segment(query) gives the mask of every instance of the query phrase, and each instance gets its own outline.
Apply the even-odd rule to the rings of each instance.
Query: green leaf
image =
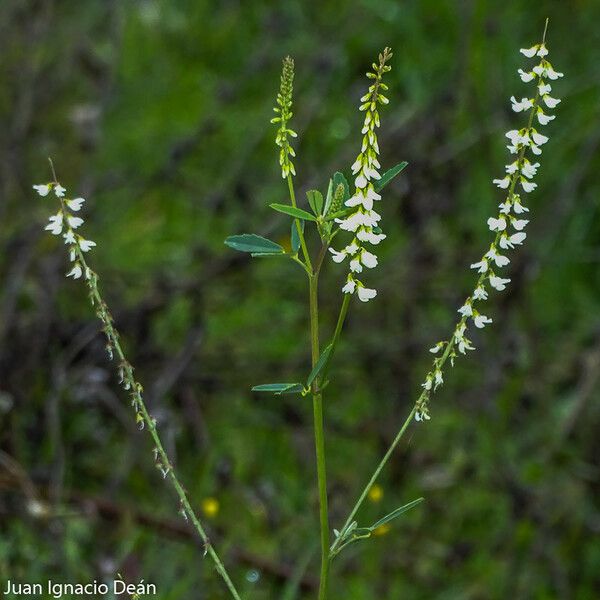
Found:
[[[288,205],[273,203],[275,204],[269,204],[271,208],[279,212],[286,214],[295,218],[312,221],[316,221],[316,217],[305,211],[299,208]]]
[[[372,531],[373,531],[379,527],[395,519],[412,508],[416,506],[421,503],[425,498],[421,497],[398,508],[393,511],[369,527],[367,528]]]
[[[333,180],[331,179],[330,178],[329,182],[327,194],[325,202],[323,211],[323,215],[326,215],[331,205],[331,203],[333,199]]]
[[[293,253],[297,253],[301,245],[297,227],[295,220],[291,226],[291,247]],[[300,226],[302,231],[304,232],[305,222],[304,220],[300,220]]]
[[[323,208],[324,201],[321,192],[317,190],[310,190],[306,192],[306,193],[309,204],[315,215],[320,215]]]
[[[225,244],[233,249],[238,251],[261,255],[272,255],[283,254],[285,253],[283,247],[272,241],[256,234],[242,234],[240,235],[230,236],[225,240]]]
[[[405,160],[390,169],[384,173],[380,179],[374,184],[375,191],[379,192],[382,189],[395,177],[409,164]]]
[[[271,392],[277,395],[295,393],[300,393],[304,390],[304,386],[300,383],[271,383],[267,384],[263,384],[252,387],[252,391],[258,391]]]
[[[344,188],[344,193],[343,202],[350,198],[350,192],[348,183],[344,175],[340,172],[335,172],[333,178],[333,189],[335,190],[339,184],[342,184]]]
[[[312,386],[311,385],[318,375],[327,361],[331,352],[332,344],[329,344],[324,350],[321,354],[317,362],[308,377],[306,387]]]

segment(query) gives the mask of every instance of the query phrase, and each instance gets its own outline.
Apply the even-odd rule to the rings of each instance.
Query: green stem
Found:
[[[325,382],[327,372],[340,336],[346,317],[351,297],[351,294],[344,294],[343,300],[338,317],[335,330],[330,345],[331,348],[321,371],[320,378],[320,382]]]
[[[363,490],[358,500],[351,511],[339,535],[331,548],[331,558],[334,554],[344,533],[353,521],[357,513],[380,474],[386,464],[401,440],[410,423],[413,419],[416,411],[416,404],[406,419],[404,423],[391,444],[386,453],[379,463],[369,481]]]
[[[137,420],[140,426],[145,426],[149,431],[155,446],[155,458],[156,464],[161,470],[164,477],[168,477],[179,499],[183,516],[191,521],[204,545],[205,553],[209,555],[232,596],[236,600],[242,600],[234,585],[190,503],[185,490],[175,472],[158,433],[155,419],[151,417],[143,399],[141,384],[134,378],[132,366],[127,359],[120,343],[119,334],[113,324],[113,320],[106,303],[101,296],[98,286],[98,275],[88,267],[85,257],[78,244],[72,244],[71,248],[85,273],[85,278],[89,291],[90,299],[97,312],[97,316],[101,320],[107,340],[107,347],[116,357],[119,361],[119,366],[123,385],[130,393]],[[67,208],[65,202],[61,199],[62,210],[67,215]]]
[[[329,545],[330,541],[329,532],[328,503],[324,433],[323,420],[323,403],[322,392],[318,390],[317,382],[313,382],[312,389],[314,429],[319,501],[320,534],[321,548],[321,560],[320,581],[318,599],[323,600],[327,598],[329,567]],[[309,281],[311,348],[312,363],[313,369],[319,358],[318,303],[318,280],[319,272],[312,274]]]
[[[301,224],[299,219],[294,219],[302,249],[306,265],[311,273],[312,271],[312,266],[304,235]],[[291,204],[295,209],[297,206],[294,188],[291,174],[288,174],[287,179],[288,186]]]

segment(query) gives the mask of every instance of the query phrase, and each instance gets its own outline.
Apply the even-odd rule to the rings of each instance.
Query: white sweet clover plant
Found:
[[[526,58],[540,60],[535,66],[517,70],[521,80],[533,86],[533,92],[519,100],[511,96],[512,109],[527,116],[525,127],[506,132],[511,160],[505,167],[505,175],[492,182],[506,192],[497,215],[489,218],[487,224],[494,237],[481,259],[470,266],[479,274],[473,289],[458,310],[460,316],[449,338],[436,343],[430,350],[435,356],[432,366],[425,377],[420,395],[389,448],[371,476],[341,529],[335,530],[331,541],[328,509],[323,408],[323,393],[328,381],[327,374],[353,295],[365,303],[376,296],[376,289],[363,285],[363,269],[375,269],[379,261],[372,249],[386,238],[380,227],[381,214],[373,208],[381,199],[381,190],[407,166],[403,162],[382,173],[376,132],[380,125],[379,106],[388,104],[383,76],[390,70],[391,51],[386,48],[366,76],[372,81],[360,102],[360,111],[364,112],[361,149],[350,169],[354,178],[354,190],[351,195],[346,178],[339,171],[330,178],[325,195],[316,189],[307,191],[307,208],[298,207],[293,180],[296,170],[292,160],[296,156],[290,140],[297,137],[291,128],[294,64],[291,58],[285,58],[273,121],[278,127],[276,138],[282,177],[287,181],[290,204],[271,204],[273,209],[292,218],[290,250],[257,234],[234,235],[225,240],[228,246],[256,257],[279,256],[290,259],[302,267],[308,278],[312,370],[306,379],[294,382],[262,384],[254,387],[254,391],[311,396],[313,404],[320,528],[321,556],[319,599],[327,599],[330,563],[347,544],[369,537],[376,528],[396,518],[420,502],[420,498],[401,506],[372,525],[359,527],[354,518],[412,420],[421,422],[430,420],[429,404],[432,395],[444,382],[444,365],[449,360],[452,366],[457,357],[475,349],[467,334],[470,325],[482,329],[493,320],[481,311],[491,289],[503,292],[511,280],[502,273],[511,261],[506,254],[525,242],[529,210],[521,194],[533,192],[538,185],[532,181],[541,165],[537,160],[549,138],[533,125],[545,126],[556,117],[545,112],[559,105],[560,100],[552,96],[551,82],[563,76],[549,62],[544,32],[542,43],[520,51]],[[191,521],[231,596],[239,600],[240,595],[199,521],[163,447],[155,421],[145,408],[142,385],[133,376],[133,368],[124,355],[112,317],[99,289],[98,276],[87,264],[86,255],[96,244],[78,233],[84,221],[79,215],[85,201],[82,197],[70,198],[51,168],[54,181],[33,186],[40,196],[56,196],[60,209],[50,217],[45,229],[64,240],[71,265],[66,276],[85,281],[89,297],[106,335],[109,358],[116,360],[120,383],[129,394],[137,423],[150,432],[154,445],[154,460],[163,477],[170,481],[178,497],[182,516]],[[342,284],[342,300],[336,326],[327,344],[320,346],[318,294],[319,274],[329,252],[336,263],[348,262],[348,271]],[[305,235],[306,224],[316,228],[321,243],[314,255],[310,252]],[[348,235],[352,237],[338,250],[331,247],[334,237]]]

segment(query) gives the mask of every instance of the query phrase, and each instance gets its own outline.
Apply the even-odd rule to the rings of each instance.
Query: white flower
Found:
[[[56,197],[60,198],[64,197],[66,190],[66,188],[65,188],[59,184],[54,185],[54,190]]]
[[[533,130],[531,135],[532,135],[533,140],[537,145],[541,145],[545,144],[548,140],[549,139],[548,137],[538,133],[537,131]]]
[[[527,49],[520,49],[520,52],[528,58],[533,58],[538,50],[538,45],[535,45]]]
[[[498,277],[492,274],[489,278],[490,285],[495,289],[499,291],[503,291],[506,287],[506,286],[512,279]]]
[[[537,56],[544,58],[548,53],[548,51],[544,43],[543,43],[539,45],[539,49],[537,52]]]
[[[519,67],[518,72],[523,82],[529,82],[533,80],[535,76],[536,75],[532,72],[525,72],[520,68]]]
[[[487,221],[488,226],[491,231],[499,232],[505,230],[507,226],[507,222],[503,217],[497,218],[490,217]]]
[[[492,319],[486,316],[481,314],[477,314],[474,318],[473,321],[474,325],[478,328],[484,328],[486,324],[493,323]]]
[[[368,242],[374,245],[376,245],[386,238],[386,234],[377,234],[367,229],[361,228],[356,234],[356,236],[359,240],[364,242]]]
[[[507,176],[501,179],[495,179],[491,182],[493,183],[499,187],[499,188],[504,189],[508,188],[510,184],[510,177]]]
[[[524,177],[520,177],[520,182],[522,187],[525,192],[530,192],[534,190],[537,186],[537,184],[533,182],[527,181]]]
[[[69,225],[74,229],[78,228],[84,222],[82,218],[73,216],[68,216],[67,219]]]
[[[66,275],[68,277],[72,276],[74,278],[72,279],[77,279],[81,277],[82,273],[82,269],[80,263],[76,262],[73,267]]]
[[[538,121],[541,125],[545,125],[549,123],[551,120],[555,119],[555,115],[546,115],[543,111],[541,107],[538,107],[537,111],[537,115]]]
[[[339,252],[330,247],[329,250],[332,254],[332,258],[336,263],[340,263],[346,258],[347,254],[343,251]]]
[[[512,108],[514,112],[519,112],[527,110],[533,106],[533,100],[528,98],[522,98],[521,101],[517,101],[515,97],[511,95]]]
[[[476,263],[471,264],[469,268],[476,269],[478,273],[483,273],[487,272],[488,268],[488,262],[485,258],[480,261]]]
[[[537,169],[538,169],[540,165],[541,164],[537,162],[532,164],[527,160],[526,159],[525,163],[522,168],[522,172],[526,177],[531,178],[537,174]]]
[[[92,247],[96,246],[96,243],[90,240],[86,240],[82,238],[79,238],[79,245],[81,252],[85,252],[89,251]]]
[[[548,78],[552,80],[555,80],[561,77],[563,77],[564,73],[554,71],[554,70],[550,64],[548,62],[545,71],[545,73]]]
[[[529,212],[529,209],[523,205],[522,204],[519,196],[517,195],[516,194],[515,199],[513,205],[513,209],[515,213],[516,214],[520,214],[525,212]]]
[[[527,234],[523,232],[519,232],[515,234],[514,234],[509,237],[509,244],[514,245],[520,245],[523,243],[527,236]]]
[[[45,230],[50,231],[54,235],[60,235],[62,231],[63,225],[63,214],[61,210],[58,213],[49,217],[49,224],[45,226]]]
[[[356,285],[355,281],[349,276],[347,280],[347,283],[343,286],[342,290],[344,294],[348,293],[350,294],[354,293]]]
[[[510,213],[511,207],[512,206],[510,201],[506,199],[506,201],[500,204],[499,205],[500,213],[506,215]]]
[[[497,253],[494,247],[493,247],[486,253],[485,257],[494,261],[497,266],[501,267],[505,266],[511,261],[506,257]]]
[[[378,262],[377,256],[363,249],[361,253],[360,258],[362,264],[368,268],[373,268],[377,266]]]
[[[350,294],[354,293],[354,292],[356,285],[354,281],[354,280],[349,279],[342,289],[343,293],[350,293]]]
[[[363,302],[366,302],[373,298],[377,295],[377,290],[373,289],[366,288],[359,284],[357,291],[359,299]]]
[[[529,222],[529,220],[519,219],[511,219],[511,223],[512,227],[518,231],[522,231],[525,227]]]
[[[432,384],[433,382],[431,374],[428,374],[425,381],[422,385],[423,388],[428,391],[432,389]]]
[[[551,109],[555,108],[561,101],[562,100],[558,99],[552,97],[548,95],[543,95],[543,100],[547,107]]]
[[[473,313],[472,307],[469,300],[466,303],[457,310],[462,316],[467,317],[472,315]]]
[[[355,180],[355,186],[360,189],[364,188],[367,186],[368,182],[367,178],[362,174],[360,174]]]
[[[81,197],[73,199],[70,200],[66,200],[66,205],[67,203],[68,208],[75,212],[79,211],[81,207],[85,201],[85,199]]]
[[[40,184],[38,185],[33,185],[33,189],[35,189],[39,195],[44,197],[47,196],[51,188],[51,184]]]
[[[66,232],[68,233],[63,234],[64,242],[66,244],[74,244],[76,241],[75,236],[72,230],[70,229]],[[72,261],[75,258],[71,258]]]
[[[550,93],[552,88],[550,84],[545,84],[547,83],[540,82],[538,85],[538,90],[540,95],[543,96],[549,93]]]
[[[444,346],[444,342],[439,342],[429,349],[429,353],[430,352],[434,354],[438,353],[443,347]]]
[[[434,390],[438,388],[439,386],[443,384],[443,374],[441,370],[440,369],[436,369],[434,376],[434,382],[435,380],[434,386]]]
[[[352,272],[359,273],[363,271],[362,266],[358,256],[350,261],[350,269]]]
[[[488,297],[487,291],[486,291],[484,285],[480,285],[474,290],[473,295],[473,299],[478,300],[486,300]]]

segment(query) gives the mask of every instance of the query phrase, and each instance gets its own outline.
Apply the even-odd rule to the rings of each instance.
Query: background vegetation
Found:
[[[412,429],[364,511],[365,521],[423,494],[427,499],[381,536],[347,551],[335,564],[331,598],[364,599],[592,599],[600,583],[599,442],[600,309],[600,157],[600,4],[594,0],[549,2],[420,0],[288,1],[113,1],[3,0],[0,13],[0,576],[19,581],[112,579],[115,572],[156,582],[162,599],[224,598],[223,586],[178,514],[176,501],[152,465],[150,441],[135,428],[126,397],[120,392],[82,286],[65,279],[65,250],[41,230],[51,207],[30,186],[49,179],[46,156],[53,156],[62,182],[88,199],[86,233],[99,244],[92,259],[171,453],[229,568],[249,599],[313,597],[318,536],[310,400],[253,395],[250,386],[272,380],[295,380],[310,369],[304,276],[292,262],[246,259],[223,246],[225,236],[252,230],[289,244],[287,221],[267,208],[285,197],[269,123],[283,55],[296,59],[297,186],[324,189],[332,172],[348,169],[358,151],[364,72],[385,44],[395,51],[380,141],[384,168],[406,159],[410,167],[386,189],[381,267],[368,278],[380,292],[375,302],[353,306],[326,398],[332,525],[340,524],[373,466],[411,406],[430,360],[427,348],[446,335],[474,278],[467,265],[479,257],[491,238],[485,224],[501,197],[491,183],[506,163],[504,132],[520,121],[509,109],[508,97],[524,89],[515,72],[524,63],[517,50],[538,40],[548,15],[550,60],[567,75],[554,86],[561,103],[533,195],[528,242],[511,263],[509,292],[492,296],[489,312],[496,322],[474,339],[478,351],[458,363],[432,405],[432,422]],[[341,267],[330,264],[321,297],[330,332],[340,299]],[[293,596],[293,578],[301,580],[300,594]]]

